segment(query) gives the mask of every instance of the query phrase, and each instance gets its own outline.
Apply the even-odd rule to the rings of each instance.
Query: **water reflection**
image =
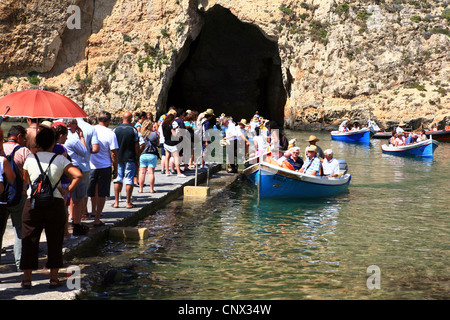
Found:
[[[374,141],[368,146],[332,142],[327,135],[316,134],[320,139],[321,149],[332,148],[337,158],[347,160],[352,178],[348,193],[330,199],[292,200],[257,199],[255,188],[247,182],[238,183],[206,202],[174,201],[166,208],[140,222],[139,226],[150,228],[150,238],[143,243],[107,244],[101,253],[125,273],[122,282],[111,287],[94,289],[91,298],[148,299],[398,299],[449,298],[447,289],[450,262],[448,252],[450,245],[448,211],[450,192],[445,178],[450,166],[447,160],[450,155],[450,144],[441,144],[432,161],[382,155],[379,145],[384,141]],[[382,274],[382,290],[367,290],[367,267],[374,264],[380,267]],[[298,133],[299,142],[310,134]]]

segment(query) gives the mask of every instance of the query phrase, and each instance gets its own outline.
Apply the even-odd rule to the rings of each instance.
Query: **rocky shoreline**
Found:
[[[295,0],[243,1],[196,1],[182,0],[164,2],[120,0],[113,1],[101,0],[54,1],[41,10],[42,0],[31,0],[25,3],[10,0],[0,5],[0,44],[4,49],[0,54],[0,96],[16,91],[38,87],[58,92],[72,98],[90,115],[104,109],[118,116],[125,110],[153,112],[156,116],[165,112],[175,97],[193,95],[178,104],[185,109],[212,109],[232,115],[259,108],[265,117],[282,122],[290,129],[321,129],[334,128],[345,118],[364,120],[371,118],[387,129],[402,121],[414,127],[422,122],[425,127],[436,121],[440,127],[450,124],[450,9],[446,1],[415,1],[399,0],[373,1]],[[244,46],[233,42],[235,27],[251,30],[241,38],[244,44],[257,38],[263,51],[274,45],[277,50],[264,56],[248,50],[236,56],[233,46]],[[70,29],[67,22],[76,13],[66,11],[73,4],[80,9],[80,29]],[[219,26],[220,19],[226,13],[236,22],[233,27]],[[226,33],[229,41],[224,48],[212,44]],[[176,89],[171,88],[178,78],[182,86]],[[229,96],[240,100],[222,101]],[[215,83],[220,77],[226,79],[219,84]],[[254,30],[259,30],[259,37],[254,36]],[[200,40],[209,32],[204,43]],[[186,66],[189,61],[197,63]]]

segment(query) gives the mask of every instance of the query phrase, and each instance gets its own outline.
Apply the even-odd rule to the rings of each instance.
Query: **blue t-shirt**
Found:
[[[406,140],[406,144],[414,143],[415,141],[415,140],[411,135],[409,136],[408,136]]]
[[[307,157],[302,167],[302,168],[306,169],[304,173],[306,174],[310,174],[314,171],[317,171],[316,175],[319,175],[320,173],[320,169],[321,163],[319,158],[318,157],[314,157],[311,159],[308,157]]]

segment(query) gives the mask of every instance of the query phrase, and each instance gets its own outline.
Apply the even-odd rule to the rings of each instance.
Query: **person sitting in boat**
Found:
[[[397,134],[404,132],[404,129],[401,127],[407,125],[402,121],[398,126],[396,129]]]
[[[298,171],[301,173],[310,174],[316,176],[320,174],[321,162],[319,158],[317,156],[317,146],[313,145],[310,145],[310,146],[306,148],[307,157],[304,162],[302,168]]]
[[[322,163],[323,169],[323,174],[328,177],[338,177],[340,174],[340,169],[338,160],[334,158],[332,149],[328,149],[324,151],[325,157]]]
[[[351,131],[356,131],[361,129],[360,124],[358,122],[354,122],[352,127]]]
[[[406,139],[406,145],[408,145],[413,144],[417,142],[417,134],[413,133],[412,133],[408,135]]]
[[[348,120],[344,120],[340,125],[338,131],[341,132],[347,132],[348,130],[347,126]]]
[[[324,154],[321,148],[317,145],[316,144],[317,140],[318,141],[320,140],[315,137],[317,136],[311,135],[310,135],[309,139],[305,140],[306,141],[310,143],[311,144],[307,147],[305,149],[305,160],[307,156],[307,150],[309,146],[314,146],[316,147],[317,156],[322,159],[324,159]]]
[[[418,133],[418,136],[416,142],[421,142],[427,140],[427,137],[424,129],[422,129],[421,132]]]
[[[287,160],[291,155],[291,148],[287,149],[289,150],[284,151],[283,155],[277,160],[277,163],[281,166],[282,166],[284,161],[288,161]]]
[[[302,158],[299,157],[300,153],[300,148],[296,147],[293,147],[290,151],[291,155],[288,157],[287,157],[286,161],[290,163],[293,167],[295,171],[299,171],[302,167],[303,166],[303,162]]]
[[[397,139],[398,135],[396,131],[394,130],[392,133],[392,135],[390,139],[389,140],[390,145],[394,146],[395,144],[395,140]]]
[[[404,146],[405,145],[404,132],[400,132],[402,133],[398,133],[397,138],[395,140],[394,146],[396,147],[400,146]]]

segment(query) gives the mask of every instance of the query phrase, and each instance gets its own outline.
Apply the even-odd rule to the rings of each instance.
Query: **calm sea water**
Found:
[[[379,146],[387,140],[372,140],[369,146],[331,141],[329,133],[287,131],[288,138],[297,137],[301,148],[306,146],[305,140],[313,133],[321,140],[317,143],[322,149],[333,148],[336,158],[347,160],[352,179],[348,193],[332,198],[309,201],[263,200],[257,203],[256,190],[246,181],[239,181],[202,203],[185,202],[181,199],[172,202],[165,208],[141,221],[138,226],[149,228],[150,238],[140,242],[106,242],[89,256],[77,259],[75,263],[98,263],[106,261],[123,274],[121,281],[110,286],[96,285],[85,299],[300,299],[450,299],[449,213],[450,191],[448,176],[450,169],[450,143],[443,143],[438,147],[432,160],[402,158],[382,154]],[[380,289],[368,289],[371,266],[379,268]],[[221,188],[212,181],[211,188]]]

